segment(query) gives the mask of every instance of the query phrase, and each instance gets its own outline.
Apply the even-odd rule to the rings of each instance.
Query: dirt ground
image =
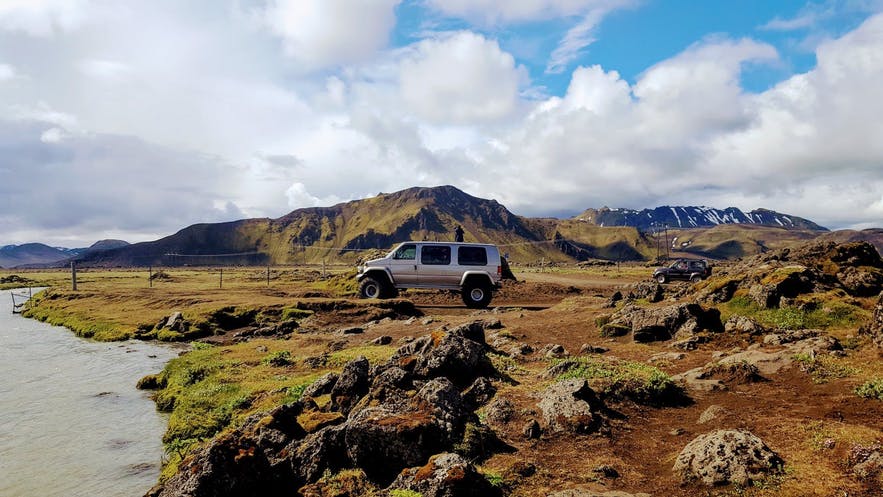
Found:
[[[819,496],[883,496],[878,482],[859,480],[847,466],[849,452],[855,445],[870,445],[883,439],[883,402],[859,398],[852,391],[866,376],[856,374],[817,385],[810,375],[793,366],[757,382],[726,381],[726,390],[710,392],[688,391],[688,406],[654,408],[623,401],[609,405],[618,416],[610,420],[611,428],[608,434],[551,436],[526,441],[521,428],[531,419],[538,419],[537,393],[552,381],[542,375],[551,362],[537,351],[519,360],[511,384],[501,384],[498,394],[515,402],[516,414],[510,422],[493,427],[514,452],[498,454],[481,463],[483,470],[503,476],[514,496],[533,496],[575,487],[601,491],[616,490],[660,496],[753,495]],[[473,311],[463,307],[457,294],[434,292],[403,292],[401,297],[413,301],[426,316],[416,321],[389,320],[367,327],[364,334],[348,340],[360,344],[384,334],[393,337],[393,343],[479,318],[498,318],[509,335],[539,351],[546,344],[560,344],[575,356],[584,344],[610,349],[603,356],[645,362],[654,354],[672,351],[667,342],[637,344],[630,337],[602,338],[594,321],[598,316],[612,311],[605,306],[613,292],[641,279],[638,273],[609,280],[592,275],[532,273],[518,276],[521,281],[507,284],[493,299],[494,310]],[[758,436],[786,461],[785,474],[744,488],[731,485],[715,488],[681,484],[671,471],[677,454],[696,436],[721,428],[744,428]],[[710,362],[714,353],[749,346],[750,340],[722,334],[679,360],[654,364],[671,376]],[[861,369],[868,374],[879,373],[881,356],[873,346],[864,346],[848,352],[850,363],[868,366]],[[709,406],[720,406],[722,414],[701,425],[698,419]],[[536,466],[536,473],[528,477],[516,475],[514,469],[527,463]],[[604,465],[613,467],[619,475],[611,478],[593,470]]]

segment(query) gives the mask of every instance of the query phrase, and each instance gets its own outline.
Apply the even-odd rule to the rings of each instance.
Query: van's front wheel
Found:
[[[492,294],[490,286],[485,283],[469,282],[464,285],[461,291],[462,298],[465,305],[470,308],[486,308],[489,304],[492,298]]]
[[[359,294],[361,298],[372,299],[382,298],[383,290],[383,283],[372,277],[366,277],[360,282],[359,289]]]

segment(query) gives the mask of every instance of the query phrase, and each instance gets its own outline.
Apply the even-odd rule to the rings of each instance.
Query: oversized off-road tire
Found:
[[[375,299],[384,298],[385,290],[384,292],[385,283],[373,277],[369,276],[361,280],[359,287],[359,294],[361,298],[370,299]]]
[[[661,284],[663,284],[667,282],[667,276],[664,274],[660,274],[656,277],[656,281]]]
[[[691,275],[690,282],[695,284],[696,283],[700,282],[702,279],[702,277],[700,275],[696,274],[692,276]]]
[[[464,303],[467,307],[479,309],[487,307],[492,299],[492,291],[490,286],[487,282],[473,281],[466,282],[461,290],[461,295]]]

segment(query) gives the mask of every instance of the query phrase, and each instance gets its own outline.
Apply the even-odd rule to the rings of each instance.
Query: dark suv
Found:
[[[711,276],[711,268],[705,260],[695,259],[677,259],[670,266],[658,268],[653,272],[653,278],[660,283],[666,283],[667,281],[679,279],[682,280],[688,280],[695,283]]]

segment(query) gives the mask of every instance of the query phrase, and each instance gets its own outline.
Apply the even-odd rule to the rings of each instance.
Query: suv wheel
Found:
[[[371,299],[382,298],[384,292],[382,283],[373,277],[366,277],[361,282],[359,286],[359,294],[361,298]]]
[[[702,279],[702,277],[700,275],[696,274],[690,278],[690,282],[693,283],[697,283],[701,281]]]
[[[490,303],[492,296],[490,287],[485,283],[471,282],[467,282],[462,289],[461,294],[464,304],[470,308],[486,308]]]
[[[656,278],[657,282],[661,284],[663,284],[667,282],[667,278],[665,274],[659,274]]]

